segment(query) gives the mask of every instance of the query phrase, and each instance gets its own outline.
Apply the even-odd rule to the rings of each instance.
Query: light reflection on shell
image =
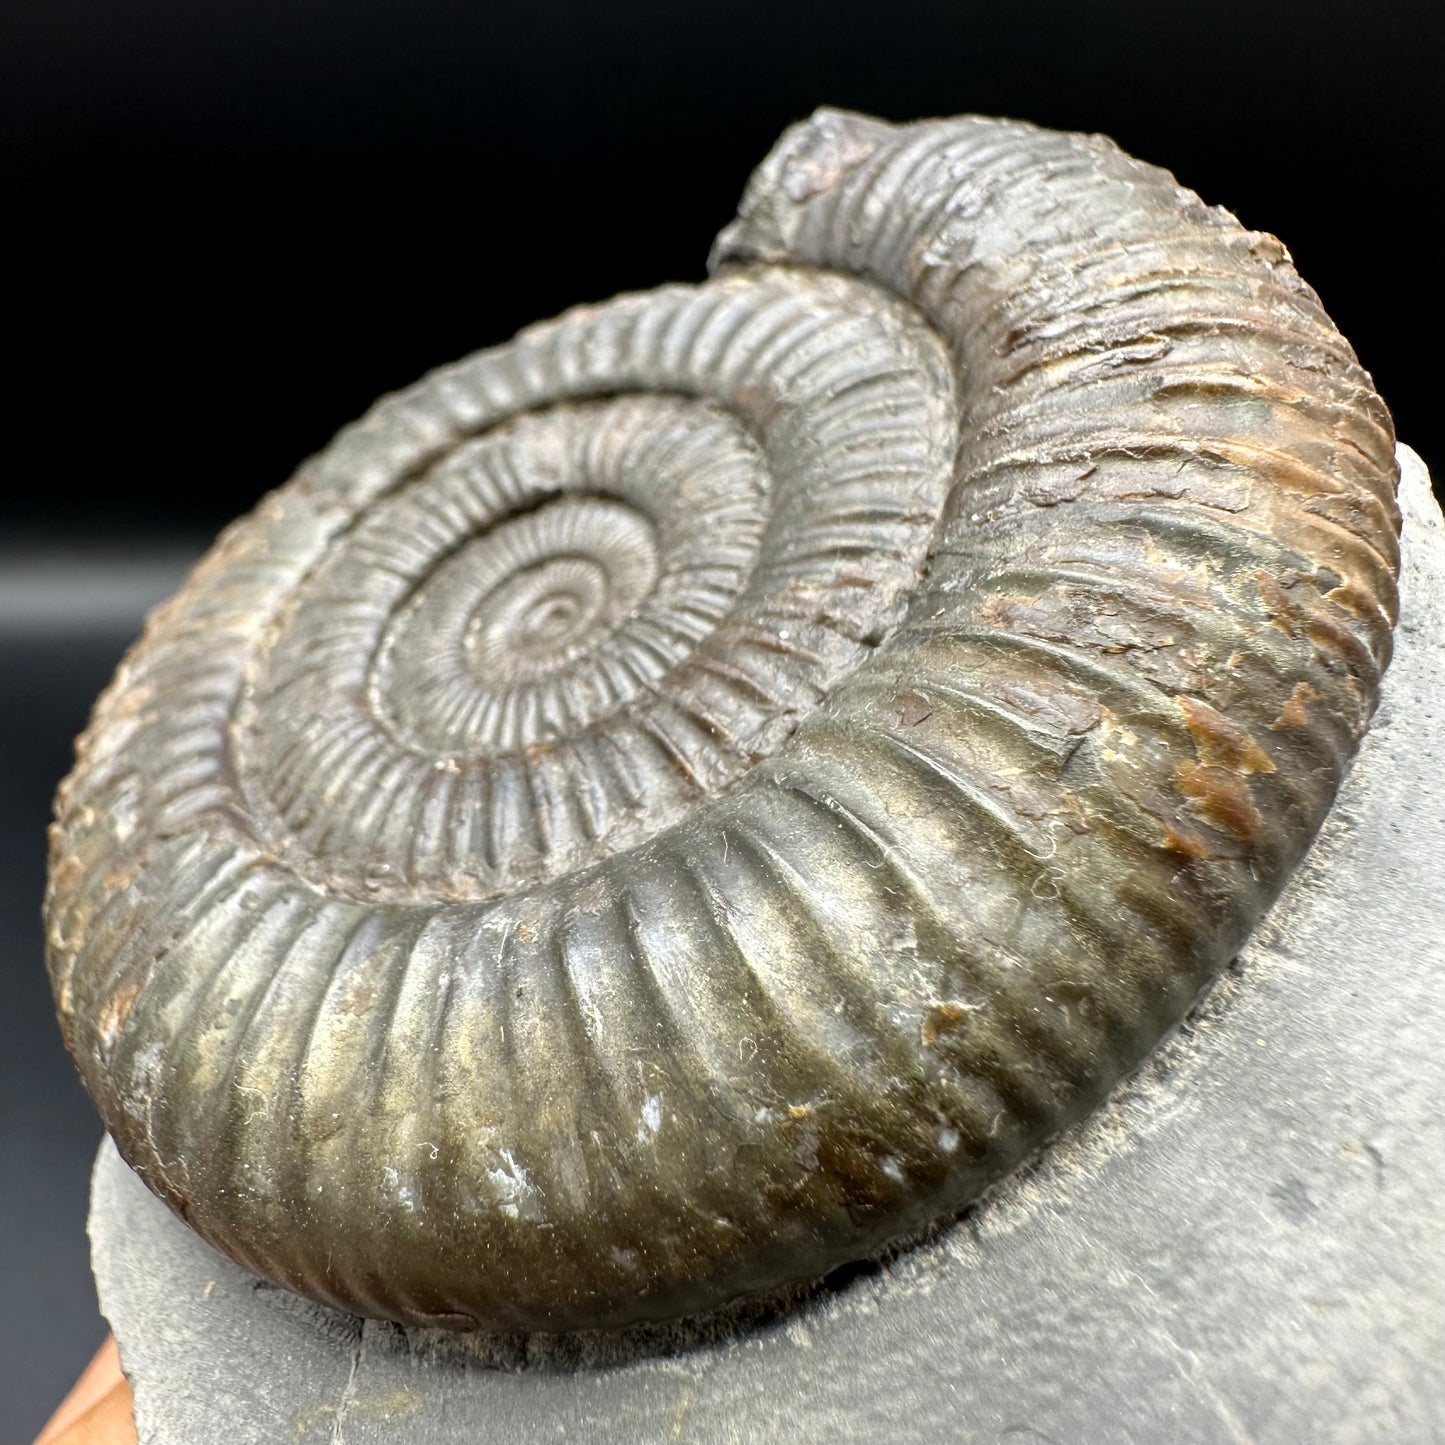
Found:
[[[715,248],[714,279],[578,310],[388,397],[222,538],[180,594],[156,614],[100,703],[59,800],[47,905],[50,967],[66,1040],[127,1161],[206,1238],[257,1272],[342,1308],[412,1322],[561,1331],[668,1319],[822,1274],[957,1210],[1091,1105],[1147,1052],[1231,955],[1313,837],[1370,716],[1391,644],[1397,528],[1392,426],[1366,375],[1280,247],[1100,139],[975,118],[901,126],[825,111],[784,135]]]

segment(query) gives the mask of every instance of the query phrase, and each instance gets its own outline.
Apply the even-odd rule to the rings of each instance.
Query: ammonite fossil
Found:
[[[715,247],[712,279],[577,310],[390,396],[227,533],[147,629],[98,707],[58,804],[48,905],[49,961],[66,1040],[123,1156],[204,1238],[264,1276],[351,1311],[409,1322],[559,1330],[668,1319],[826,1273],[955,1212],[1094,1103],[1143,1057],[1235,950],[1312,839],[1370,716],[1391,643],[1398,522],[1391,423],[1369,380],[1282,248],[1101,139],[976,118],[897,126],[829,111],[785,134]]]

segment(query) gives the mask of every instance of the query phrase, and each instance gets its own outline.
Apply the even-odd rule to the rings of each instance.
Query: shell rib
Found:
[[[1090,1106],[1142,1058],[1236,949],[1315,834],[1373,708],[1395,621],[1396,471],[1389,414],[1283,249],[1102,140],[978,118],[900,126],[824,111],[783,136],[716,245],[714,279],[578,310],[389,397],[227,534],[148,627],[99,705],[58,803],[47,906],[51,974],[67,1043],[125,1158],[204,1237],[260,1274],[345,1309],[407,1322],[560,1330],[668,1319],[822,1274],[956,1211]]]

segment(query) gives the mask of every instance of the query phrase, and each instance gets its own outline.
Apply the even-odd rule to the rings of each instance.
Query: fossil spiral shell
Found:
[[[98,707],[58,803],[47,905],[49,964],[67,1043],[125,1158],[205,1238],[263,1275],[348,1310],[410,1322],[558,1330],[672,1318],[857,1260],[959,1208],[1091,1105],[1151,1048],[1234,951],[1313,837],[1371,713],[1391,643],[1398,520],[1391,422],[1366,375],[1280,247],[1103,140],[974,118],[900,126],[824,111],[782,138],[715,247],[713,279],[578,310],[390,396],[223,536],[178,596],[156,613]]]

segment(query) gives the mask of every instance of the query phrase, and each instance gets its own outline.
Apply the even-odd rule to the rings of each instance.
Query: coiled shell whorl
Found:
[[[827,1272],[954,1212],[1094,1103],[1145,1055],[1237,948],[1315,834],[1373,708],[1394,624],[1397,523],[1392,425],[1369,380],[1281,248],[1102,140],[975,118],[901,126],[825,111],[783,136],[716,245],[713,279],[578,310],[388,397],[224,536],[135,647],[100,703],[58,802],[47,907],[50,970],[67,1043],[126,1160],[206,1238],[260,1274],[348,1310],[410,1322],[558,1330],[668,1319]]]

